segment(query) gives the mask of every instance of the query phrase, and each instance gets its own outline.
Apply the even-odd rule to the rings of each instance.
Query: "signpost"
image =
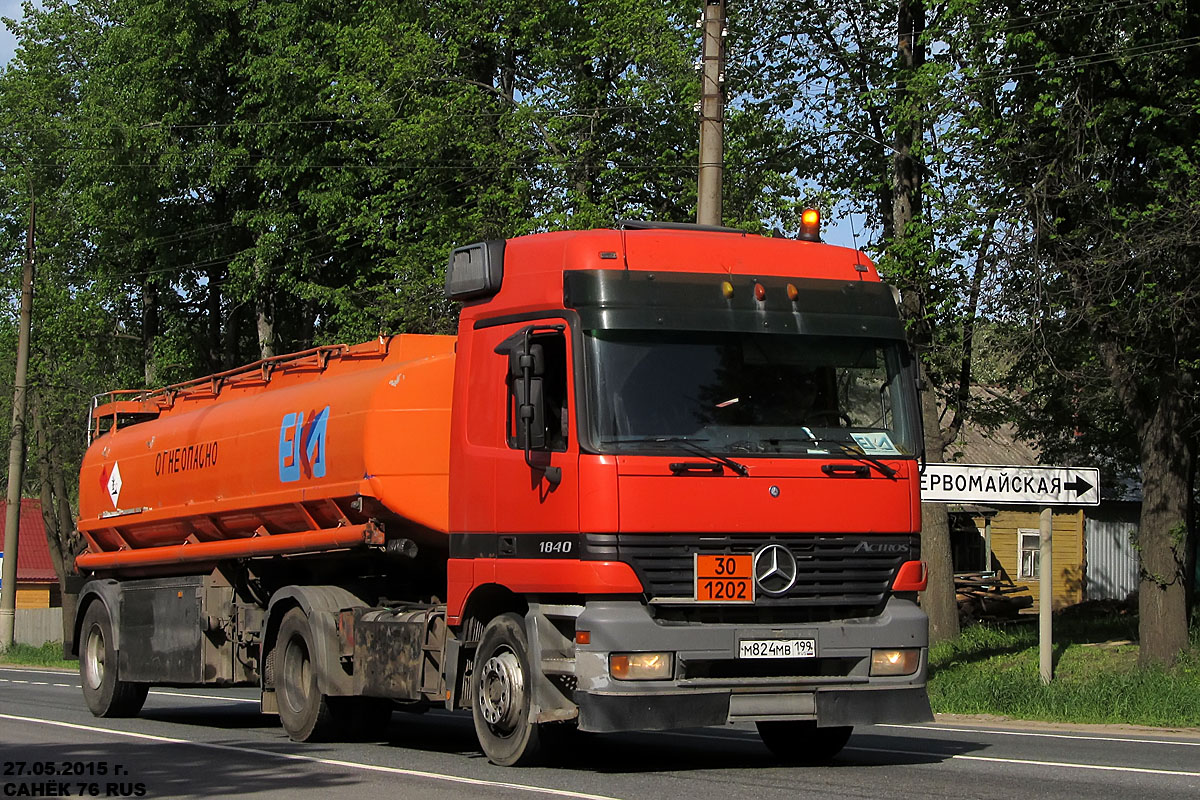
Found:
[[[1099,469],[1087,467],[1053,467],[1014,465],[984,465],[931,463],[926,465],[921,477],[921,502],[971,503],[989,505],[1037,505],[1042,507],[1039,526],[1039,658],[1041,681],[1047,685],[1052,677],[1052,622],[1051,613],[1053,592],[1052,525],[1052,506],[1099,505]]]
[[[1093,468],[953,464],[929,463],[921,477],[922,502],[976,503],[988,505],[1012,504],[1050,506],[1059,505],[1098,505],[1100,501],[1099,490],[1099,469]]]

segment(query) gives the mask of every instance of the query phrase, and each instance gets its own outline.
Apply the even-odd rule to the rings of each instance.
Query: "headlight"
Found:
[[[913,674],[917,671],[920,661],[920,649],[901,649],[887,650],[877,649],[872,651],[870,676],[900,676]]]
[[[620,680],[660,680],[672,678],[672,653],[614,653],[609,656],[611,677]]]

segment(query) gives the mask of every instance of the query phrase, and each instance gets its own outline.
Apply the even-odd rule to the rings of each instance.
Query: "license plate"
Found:
[[[695,598],[696,602],[717,603],[754,603],[753,556],[749,554],[727,555],[695,554]]]
[[[795,658],[816,658],[816,639],[807,638],[805,639],[775,639],[741,640],[739,648],[739,658],[746,659]]]

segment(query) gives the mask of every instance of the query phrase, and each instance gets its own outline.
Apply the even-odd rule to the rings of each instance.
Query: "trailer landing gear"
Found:
[[[81,629],[80,673],[83,692],[87,704],[94,715],[100,717],[128,717],[136,715],[142,707],[147,697],[149,685],[119,680],[118,672],[118,659],[113,643],[112,623],[107,609],[103,602],[95,601],[88,607]]]
[[[539,727],[531,718],[532,687],[527,641],[522,618],[512,612],[495,617],[485,628],[475,657],[472,710],[477,737],[485,754],[491,762],[500,766],[527,765],[537,760],[541,746]]]

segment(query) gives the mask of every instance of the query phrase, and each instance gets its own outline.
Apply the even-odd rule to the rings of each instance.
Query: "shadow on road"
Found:
[[[785,766],[768,751],[752,730],[712,728],[670,732],[644,732],[613,734],[586,734],[565,726],[547,731],[547,761],[554,769],[609,774],[677,772],[779,768]],[[355,747],[381,746],[393,750],[409,750],[483,760],[469,714],[438,711],[421,714],[394,712],[384,739]],[[814,769],[935,764],[959,754],[975,752],[985,748],[986,744],[877,733],[866,727],[852,737],[846,749],[827,766]],[[191,706],[143,711],[142,718],[179,725],[233,730],[259,728],[274,729],[281,734],[279,750],[315,755],[308,746],[288,744],[274,717],[259,714],[255,707],[218,708]]]
[[[66,782],[72,796],[135,796],[161,798],[222,797],[244,797],[267,791],[325,789],[359,783],[361,779],[352,774],[282,766],[277,758],[250,753],[237,753],[239,747],[259,747],[259,743],[227,741],[221,743],[230,749],[198,748],[191,744],[181,745],[148,741],[124,742],[111,740],[96,744],[79,744],[8,742],[3,745],[6,763],[24,762],[31,771],[35,764],[52,764],[56,775],[37,774],[9,775],[3,780],[12,785],[13,796],[20,796],[21,786],[29,793],[35,786]],[[63,768],[80,773],[62,775]],[[95,784],[96,792],[88,791]]]
[[[768,751],[752,730],[714,728],[667,732],[641,732],[614,734],[589,734],[567,727],[549,729],[547,760],[554,768],[608,774],[647,773],[778,768],[786,766]],[[825,768],[937,764],[955,755],[982,750],[985,744],[872,734],[868,728],[852,737],[846,749]],[[470,716],[438,711],[419,716],[394,714],[386,742],[387,747],[442,753],[456,753],[482,759]]]
[[[226,707],[218,707],[197,705],[184,707],[176,706],[169,708],[145,708],[138,716],[143,719],[193,726],[215,728],[230,730],[279,727],[277,718],[259,713],[256,706]]]

